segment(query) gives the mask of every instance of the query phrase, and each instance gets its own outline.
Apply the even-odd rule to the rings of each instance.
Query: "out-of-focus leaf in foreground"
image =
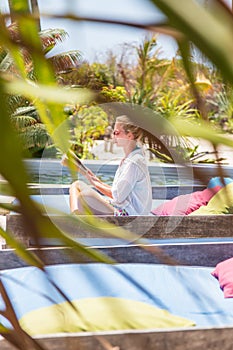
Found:
[[[41,99],[44,103],[51,102],[61,104],[71,103],[76,104],[82,104],[90,102],[93,97],[94,97],[94,93],[86,89],[76,89],[76,90],[64,88],[56,86],[51,86],[39,84],[32,83],[31,81],[27,80],[12,79],[11,81],[6,82],[6,92],[14,94],[19,93],[31,99],[35,99],[36,98]]]
[[[202,138],[207,140],[211,142],[214,146],[221,145],[225,145],[231,147],[232,147],[232,140],[223,135],[219,134],[217,134],[213,129],[212,131],[208,123],[204,122],[203,121],[200,125],[196,125],[188,121],[187,121],[176,119],[171,120],[171,121],[177,131],[181,135],[186,136],[190,136],[198,138]]]

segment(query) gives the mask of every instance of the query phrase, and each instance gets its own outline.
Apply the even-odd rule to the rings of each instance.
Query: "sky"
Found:
[[[83,59],[92,62],[96,59],[100,59],[106,57],[106,52],[110,50],[114,53],[121,52],[123,43],[141,43],[146,34],[146,31],[129,27],[123,26],[85,22],[76,22],[69,20],[42,18],[41,23],[42,29],[55,28],[61,28],[67,31],[68,36],[63,43],[57,45],[56,49],[51,52],[53,54],[73,50],[78,50],[82,53]],[[61,14],[70,13],[83,17],[85,16],[109,19],[140,22],[150,22],[164,18],[160,11],[147,0],[53,0],[38,0],[41,13]],[[157,40],[160,57],[171,58],[175,56],[177,50],[177,46],[174,40],[168,36],[159,34]],[[0,10],[7,11],[7,0],[0,0]],[[232,0],[225,0],[229,5]]]
[[[69,37],[57,50],[65,48],[65,51],[71,49],[78,49],[82,52],[85,59],[92,61],[97,57],[100,59],[109,50],[115,52],[119,52],[123,43],[140,43],[147,32],[142,30],[123,26],[85,22],[75,22],[66,20],[62,24],[60,20],[50,20],[46,19],[46,21],[42,20],[42,26],[58,27],[61,26],[68,32]],[[147,0],[81,0],[72,1],[60,0],[48,0],[50,1],[39,0],[41,11],[54,13],[55,11],[61,14],[70,12],[77,15],[85,17],[85,16],[136,22],[151,22],[157,19],[162,19],[163,15]],[[162,44],[161,54],[169,58],[173,57],[177,49],[176,43],[168,37],[158,37],[158,48]],[[166,52],[162,53],[163,49]]]
[[[57,46],[57,48],[51,53],[62,52],[72,50],[80,50],[85,60],[94,61],[98,56],[99,60],[109,50],[113,50],[113,52],[119,52],[123,43],[141,43],[146,34],[146,31],[138,29],[115,25],[101,24],[86,22],[76,22],[69,20],[42,18],[41,23],[42,29],[55,28],[61,28],[66,30],[69,35],[65,41]],[[101,18],[137,22],[150,22],[156,19],[163,19],[163,15],[147,0],[54,0],[38,0],[41,13],[61,14],[70,13],[81,16],[97,17]],[[158,37],[158,48],[161,48],[161,57],[172,58],[175,54],[177,47],[174,40],[162,35]],[[7,12],[7,0],[0,0],[0,10]]]

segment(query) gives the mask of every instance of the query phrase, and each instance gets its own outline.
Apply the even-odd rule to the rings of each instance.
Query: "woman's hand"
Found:
[[[86,177],[91,184],[96,187],[96,185],[102,183],[100,179],[89,169],[88,170],[87,174],[86,172]]]
[[[112,198],[111,186],[102,182],[89,168],[87,174],[86,172],[86,177],[93,186],[99,191],[103,194],[111,198]]]
[[[68,158],[66,154],[63,154],[62,158],[61,159],[61,165],[67,167],[69,166],[68,162]]]

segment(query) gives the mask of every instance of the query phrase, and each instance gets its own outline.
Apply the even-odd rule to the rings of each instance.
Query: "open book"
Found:
[[[88,170],[88,169],[81,161],[78,157],[73,151],[70,150],[67,152],[68,153],[63,155],[61,163],[65,166],[69,166],[70,162],[75,165],[77,171],[81,173],[81,174],[85,176],[87,174]]]

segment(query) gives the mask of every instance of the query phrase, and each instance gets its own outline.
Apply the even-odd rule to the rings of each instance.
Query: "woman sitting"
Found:
[[[116,118],[113,133],[113,137],[114,141],[118,147],[122,147],[124,152],[124,157],[121,161],[114,178],[112,186],[104,183],[88,169],[86,176],[91,186],[81,181],[75,181],[70,188],[70,208],[72,213],[79,214],[110,215],[120,216],[137,215],[149,215],[152,207],[152,192],[150,178],[144,152],[142,146],[148,138],[146,131],[139,127],[134,125],[132,121],[127,116],[123,115]]]

